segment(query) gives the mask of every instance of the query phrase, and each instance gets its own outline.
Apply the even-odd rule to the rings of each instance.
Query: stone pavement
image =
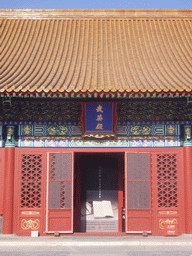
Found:
[[[13,235],[4,235],[0,234],[0,247],[5,246],[47,246],[45,245],[51,246],[55,246],[59,245],[66,246],[106,246],[192,246],[192,235],[183,234],[183,235],[176,237],[166,237],[150,236],[146,237],[138,236],[84,236],[72,236],[50,237],[42,236],[34,238],[35,237],[25,237]]]

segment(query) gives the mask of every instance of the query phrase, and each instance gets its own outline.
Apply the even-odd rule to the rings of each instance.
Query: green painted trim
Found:
[[[192,129],[191,125],[185,125],[184,128],[184,146],[192,146]]]
[[[11,125],[8,125],[6,128],[6,138],[5,147],[15,147],[15,126]]]

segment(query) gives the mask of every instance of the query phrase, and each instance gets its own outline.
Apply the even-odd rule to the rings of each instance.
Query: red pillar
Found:
[[[3,234],[12,234],[13,232],[13,206],[14,186],[14,164],[15,152],[15,148],[13,147],[6,147],[5,150],[5,163],[4,190],[4,201],[3,220]]]
[[[122,217],[122,211],[125,206],[123,205],[124,197],[123,187],[124,179],[124,156],[120,155],[118,158],[118,210],[119,228],[119,232],[124,232],[125,230],[125,224],[124,226],[125,221]]]
[[[185,174],[184,178],[185,186],[185,205],[186,205],[185,209],[186,227],[186,233],[191,234],[192,234],[192,146],[185,146],[184,149],[184,158]]]

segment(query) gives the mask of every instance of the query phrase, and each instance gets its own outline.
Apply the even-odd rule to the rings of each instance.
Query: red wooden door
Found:
[[[47,190],[46,213],[46,232],[51,233],[57,231],[61,233],[73,233],[73,153],[61,153],[48,153],[48,161],[47,184]]]
[[[4,191],[4,177],[5,161],[5,150],[4,148],[0,148],[0,196],[1,194],[0,201],[0,216],[3,215],[3,203],[4,193],[3,195]]]
[[[153,191],[154,213],[155,235],[164,235],[165,224],[174,224],[178,225],[179,234],[185,233],[184,224],[184,201],[183,164],[182,166],[183,161],[181,151],[180,149],[176,151],[164,151],[153,153],[153,182],[154,186]]]
[[[151,157],[150,153],[126,153],[125,162],[125,193],[126,225],[126,233],[142,233],[144,230],[151,234],[151,177],[150,179],[151,173]]]
[[[16,148],[15,155],[15,166],[14,201],[14,212],[13,219],[14,217],[13,226],[13,232],[17,234],[30,235],[31,231],[38,231],[42,234],[43,218],[43,193],[44,187],[43,183],[44,177],[44,171],[46,167],[46,156],[42,149],[26,148]]]

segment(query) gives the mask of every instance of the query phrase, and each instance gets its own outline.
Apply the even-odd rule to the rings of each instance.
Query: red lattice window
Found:
[[[157,157],[157,177],[158,197],[158,207],[161,208],[166,207],[164,208],[173,207],[178,207],[178,199],[177,178],[177,158],[176,154],[158,154]]]
[[[60,199],[60,208],[65,208],[65,181],[61,182]]]
[[[40,208],[41,206],[41,196],[42,190],[41,192],[42,178],[42,155],[38,154],[29,154],[27,155],[22,155],[22,160],[21,181],[21,208]]]
[[[55,180],[56,165],[56,154],[50,154],[50,180]]]
[[[50,156],[50,170],[49,191],[49,209],[70,209],[71,207],[71,168],[72,170],[71,163],[71,154],[57,153],[51,153]]]
[[[150,162],[149,164],[150,155],[148,154],[128,154],[128,204],[128,209],[149,209],[150,207]]]

